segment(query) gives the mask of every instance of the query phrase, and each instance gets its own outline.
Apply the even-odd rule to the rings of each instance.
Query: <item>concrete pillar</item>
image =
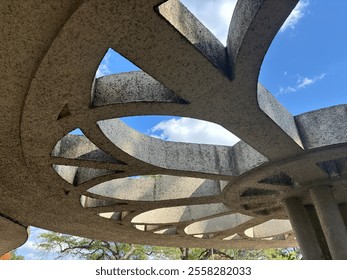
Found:
[[[332,260],[331,254],[323,231],[320,222],[316,211],[314,207],[314,205],[305,205],[305,208],[317,237],[318,242],[323,254],[325,260]]]
[[[311,224],[309,217],[303,204],[301,200],[293,197],[294,198],[287,198],[282,202],[286,209],[292,226],[295,232],[297,240],[304,258],[304,259],[317,260],[324,259],[324,257],[318,241],[314,230]]]
[[[346,227],[331,189],[329,186],[320,186],[318,187],[314,187],[310,189],[310,194],[312,199],[326,239],[332,258],[335,259],[347,260],[347,236]]]

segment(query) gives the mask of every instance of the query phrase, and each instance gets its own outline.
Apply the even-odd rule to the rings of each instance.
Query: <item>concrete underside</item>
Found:
[[[346,179],[347,145],[347,104],[293,116],[258,82],[259,70],[268,48],[282,24],[297,4],[297,0],[250,0],[238,1],[230,26],[226,48],[178,1],[140,0],[118,1],[110,0],[80,1],[29,0],[18,3],[11,1],[0,1],[1,66],[0,142],[0,255],[21,245],[27,238],[26,228],[31,225],[55,231],[96,239],[164,246],[230,248],[258,248],[300,246],[306,259],[347,259],[347,183]],[[243,140],[231,147],[167,142],[143,135],[126,126],[118,117],[139,115],[175,115],[210,121],[221,125]],[[96,68],[110,47],[140,67],[143,71],[112,75],[95,79]],[[69,135],[76,128],[83,130],[84,136]]]

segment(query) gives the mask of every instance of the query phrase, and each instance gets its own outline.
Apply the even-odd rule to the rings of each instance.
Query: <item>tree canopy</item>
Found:
[[[237,249],[189,248],[178,248],[130,244],[88,239],[64,234],[51,232],[52,233],[44,233],[39,236],[40,242],[36,244],[36,247],[48,253],[54,253],[57,259],[65,258],[70,259],[101,260],[144,260],[148,259],[157,260],[179,260],[209,260],[213,259],[218,260],[268,260],[272,259],[289,260],[294,260],[301,259],[300,249],[296,248],[277,249],[279,248],[254,250]]]

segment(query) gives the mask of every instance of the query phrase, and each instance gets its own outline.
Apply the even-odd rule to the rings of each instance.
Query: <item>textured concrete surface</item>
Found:
[[[347,160],[346,128],[347,104],[293,116],[258,82],[259,70],[268,48],[282,24],[297,4],[297,0],[238,0],[230,26],[227,47],[222,45],[179,1],[140,0],[118,1],[111,0],[79,1],[27,0],[19,3],[0,1],[1,70],[0,169],[0,254],[20,245],[26,238],[26,227],[31,225],[55,231],[97,239],[165,246],[229,248],[261,248],[294,246],[298,242],[307,258],[321,258],[320,248],[324,258],[345,258],[347,250],[344,234],[347,214],[346,164]],[[176,115],[205,120],[219,124],[243,140],[231,147],[167,142],[143,135],[126,126],[118,117],[138,115]],[[112,48],[144,70],[95,78],[96,69],[108,48]],[[331,192],[328,206],[321,207],[320,195],[312,197],[313,189],[328,185]],[[298,200],[304,219],[298,219],[298,213],[286,201]],[[297,229],[298,239],[294,230],[298,224],[310,230],[310,235]],[[74,128],[80,128],[85,136],[68,135]],[[336,229],[330,230],[325,217],[337,222]],[[339,233],[339,248],[331,239]]]
[[[4,252],[8,252],[24,244],[26,241],[28,237],[28,233],[27,228],[18,223],[18,222],[2,216],[0,216],[0,231],[1,235],[0,248],[0,253],[1,251],[0,257]]]

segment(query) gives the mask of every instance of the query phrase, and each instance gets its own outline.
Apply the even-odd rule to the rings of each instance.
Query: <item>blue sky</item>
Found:
[[[347,9],[347,1],[339,0],[326,1],[312,0],[301,0],[274,40],[264,60],[259,78],[261,83],[294,115],[330,106],[347,103],[346,85],[347,43],[347,21],[345,13]],[[213,124],[196,120],[169,116],[163,117],[148,116],[140,117],[122,118],[126,123],[139,131],[165,140],[191,142],[200,142],[229,145],[233,144],[239,139],[222,128]],[[181,0],[225,45],[228,26],[236,0]],[[139,69],[114,51],[109,50],[102,61],[96,74],[98,77],[115,73],[132,71]],[[26,259],[42,259],[52,258],[53,256],[44,256],[33,246],[42,229],[32,228],[32,234],[27,243],[18,249],[18,253],[24,255]]]
[[[306,112],[335,105],[347,103],[347,94],[345,94],[345,84],[347,52],[346,44],[347,39],[346,22],[344,12],[347,7],[347,2],[340,0],[331,1],[301,0],[274,40],[264,60],[261,70],[259,80],[294,116]],[[232,0],[181,0],[225,45],[229,22],[236,2]],[[133,117],[122,119],[129,125],[144,133],[165,136],[164,139],[168,140],[179,141],[181,137],[168,133],[173,124],[170,117]],[[97,75],[101,76],[108,74],[138,70],[138,68],[111,49],[106,55],[100,66]],[[176,119],[175,125],[202,125],[194,120],[186,121]],[[162,130],[157,130],[155,134],[150,130],[163,120],[161,126]],[[195,143],[199,139],[205,140],[200,137],[192,137],[191,141]],[[216,144],[220,144],[217,140]]]

